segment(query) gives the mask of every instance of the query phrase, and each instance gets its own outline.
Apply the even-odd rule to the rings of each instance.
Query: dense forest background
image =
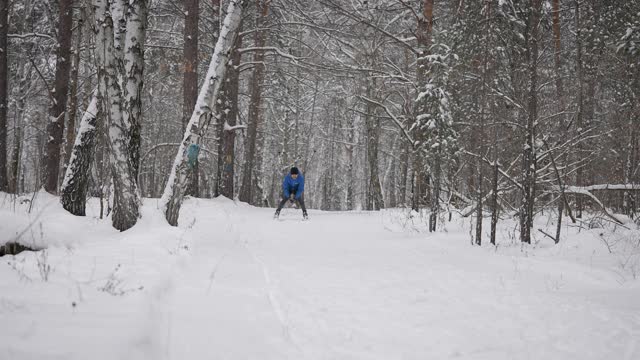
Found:
[[[70,160],[83,156],[87,181],[77,182],[83,191],[68,192],[75,202],[88,195],[103,198],[105,210],[136,208],[137,197],[154,198],[164,196],[178,157],[189,158],[186,194],[199,197],[227,196],[259,206],[274,207],[280,195],[282,176],[294,165],[304,172],[307,207],[325,210],[374,209],[402,206],[429,210],[432,231],[450,210],[475,218],[492,217],[492,235],[501,216],[518,216],[522,241],[530,241],[534,216],[548,210],[579,218],[585,209],[601,212],[605,218],[616,222],[613,212],[634,216],[638,209],[640,104],[640,1],[587,0],[261,0],[243,1],[199,0],[93,0],[1,0],[0,13],[0,190],[19,195],[43,188],[52,193],[64,193]],[[217,42],[226,67],[220,88],[201,115],[211,122],[193,147],[184,142],[200,91],[213,81],[207,74]],[[128,221],[113,224],[122,230],[134,225],[138,210],[127,211]],[[95,129],[95,136],[89,144],[80,142],[88,129]],[[482,222],[476,222],[476,243],[482,241]],[[234,6],[238,8],[239,23],[227,16]],[[103,50],[109,40],[115,56]],[[113,109],[116,104],[123,114],[120,121]]]

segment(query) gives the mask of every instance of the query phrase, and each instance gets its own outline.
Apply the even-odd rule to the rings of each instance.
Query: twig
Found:
[[[403,133],[405,137],[409,142],[413,146],[415,143],[408,131],[403,125],[397,117],[391,113],[391,111],[383,104],[379,102],[369,99],[368,98],[363,96],[358,97],[365,101],[378,106],[385,110],[385,111],[398,127]]]
[[[34,62],[32,58],[33,57],[28,57],[29,60],[32,65],[41,79],[43,81],[50,99],[52,100],[55,105],[56,101],[51,90],[48,83]]]
[[[555,237],[554,237],[541,229],[538,229],[539,233],[540,232],[546,236],[550,238],[556,243],[558,243],[558,242]]]

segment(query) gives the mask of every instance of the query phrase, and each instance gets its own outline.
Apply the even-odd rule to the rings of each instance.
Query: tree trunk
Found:
[[[224,96],[222,103],[224,108],[218,115],[220,116],[219,127],[219,142],[218,151],[219,157],[216,190],[216,196],[222,195],[230,199],[234,199],[235,151],[235,144],[236,130],[232,128],[236,125],[236,120],[238,116],[238,106],[239,76],[238,67],[241,60],[241,54],[238,50],[242,45],[242,37],[238,36],[235,41],[231,61],[229,65],[227,80],[224,83],[223,87],[224,91],[222,95]]]
[[[560,199],[559,201],[558,199],[558,210],[557,208],[558,213],[558,217],[556,229],[556,235],[554,241],[556,244],[559,243],[561,234],[562,221],[564,206],[564,201]]]
[[[558,96],[558,100],[560,103],[560,112],[565,110],[563,83],[561,68],[561,39],[560,12],[560,8],[559,4],[560,0],[553,0],[552,5],[552,16],[554,39],[554,60],[556,75],[555,84],[556,82],[556,92]]]
[[[19,190],[20,156],[21,158],[23,131],[22,126],[19,125],[15,127],[14,134],[14,142],[12,151],[11,162],[9,168],[9,173],[8,192],[15,194],[18,194],[20,189]],[[23,117],[20,115],[19,119]]]
[[[366,141],[369,170],[369,177],[367,206],[367,210],[379,210],[384,208],[384,204],[379,175],[379,168],[378,151],[380,132],[380,118],[376,116],[374,105],[367,101],[366,110],[366,133],[367,137]],[[376,87],[376,83],[374,79],[372,82],[367,81],[367,98],[372,99],[373,91]]]
[[[553,12],[552,13],[553,17],[552,17],[554,40],[554,60],[556,76],[556,93],[558,98],[560,111],[564,111],[565,107],[563,83],[561,68],[561,42],[560,9],[560,0],[553,0],[552,5]],[[562,219],[564,207],[564,190],[561,197],[558,200],[558,216],[555,243],[559,243],[560,239]],[[565,130],[565,126],[560,126],[560,129]]]
[[[336,206],[335,207],[336,198],[335,193],[335,189],[339,186],[335,175],[335,163],[336,143],[331,140],[330,149],[329,163],[328,176],[324,179],[328,180],[328,189],[327,206],[327,210],[335,210]],[[337,127],[337,116],[333,115],[331,119],[330,133],[334,134]]]
[[[197,101],[182,142],[179,148],[173,164],[172,169],[161,199],[161,208],[169,224],[177,226],[178,219],[187,181],[188,163],[188,149],[199,144],[204,136],[212,118],[212,112],[218,99],[221,85],[224,79],[231,50],[236,38],[243,10],[246,6],[246,0],[231,0],[228,8],[226,17],[210,63],[206,78],[200,91]]]
[[[8,76],[7,60],[8,46],[7,38],[8,28],[9,0],[1,0],[0,3],[0,88],[0,191],[8,191],[7,152],[7,142],[8,124],[7,120],[8,94],[7,80]]]
[[[142,113],[142,98],[144,66],[144,45],[146,37],[146,33],[148,9],[148,0],[128,0],[126,12],[126,32],[124,52],[124,82],[126,85],[123,94],[123,120],[127,130],[128,140],[127,152],[134,179],[137,179],[139,170],[141,137],[140,133]]]
[[[630,110],[629,114],[628,133],[629,139],[626,147],[627,151],[624,168],[623,167],[624,177],[624,184],[633,184],[633,176],[637,162],[636,155],[637,132],[633,115]],[[633,190],[625,190],[623,194],[623,213],[627,215],[632,219],[635,217],[636,205]]]
[[[533,224],[536,172],[536,156],[535,141],[536,133],[538,85],[537,80],[538,38],[538,28],[542,4],[542,0],[531,0],[531,5],[527,33],[527,54],[528,64],[529,86],[527,112],[527,118],[523,156],[523,188],[522,205],[520,211],[520,241],[527,243],[531,243],[531,231]]]
[[[496,234],[498,219],[498,211],[499,213],[498,204],[498,184],[499,166],[497,160],[497,154],[494,158],[493,170],[492,185],[492,207],[491,224],[491,228],[490,241],[492,245],[496,245]],[[497,146],[497,142],[496,144],[493,146]]]
[[[102,98],[102,108],[109,120],[110,169],[113,181],[114,193],[112,220],[114,228],[123,231],[133,227],[139,217],[140,199],[137,186],[137,177],[139,141],[140,92],[142,84],[144,31],[146,24],[146,5],[144,1],[134,0],[126,5],[115,3],[115,14],[122,10],[117,6],[128,6],[126,24],[123,59],[119,58],[117,46],[122,40],[114,38],[113,21],[108,1],[102,0],[94,0],[98,32],[97,36],[96,51],[99,67],[99,93]]]
[[[266,38],[266,31],[258,29],[255,33],[254,45],[257,49],[254,54],[254,71],[250,86],[251,97],[249,107],[247,137],[245,141],[245,154],[243,172],[243,179],[239,195],[240,201],[255,204],[255,198],[254,187],[257,187],[257,181],[254,175],[254,170],[259,168],[261,165],[257,158],[259,158],[258,133],[262,120],[261,106],[262,100],[262,90],[261,88],[264,76],[265,67],[264,60],[264,51],[260,49],[265,46]],[[268,11],[270,0],[258,0],[257,3],[259,14],[257,18],[257,28],[264,24]]]
[[[184,132],[189,121],[193,109],[194,109],[198,94],[198,79],[197,75],[198,59],[198,32],[199,10],[199,0],[184,0],[184,7],[185,18],[184,31],[183,68],[184,73],[183,80],[183,108],[182,131]],[[196,156],[195,164],[190,172],[190,183],[188,187],[188,193],[198,197],[198,172],[199,166],[197,157]]]
[[[45,171],[44,186],[45,190],[52,194],[57,194],[58,190],[58,183],[61,149],[63,138],[65,114],[69,81],[69,75],[71,64],[71,47],[73,10],[72,12],[73,0],[59,0],[59,20],[57,32],[57,44],[55,82],[55,88],[53,94],[53,101],[49,109],[49,119],[47,126],[48,141],[47,142],[44,162],[45,166]]]
[[[185,130],[196,102],[198,93],[197,85],[198,49],[198,31],[199,9],[199,0],[184,0],[184,7],[185,16],[184,35],[183,64],[184,77],[183,75],[183,110],[182,129]]]
[[[411,150],[411,146],[408,142],[403,140],[401,146],[400,167],[398,177],[399,175],[399,181],[398,194],[397,201],[400,206],[406,206],[407,204],[406,200],[407,186],[409,158],[409,154]]]
[[[90,176],[91,164],[93,160],[95,148],[95,142],[97,130],[96,125],[99,114],[99,108],[103,102],[98,101],[97,94],[94,94],[91,101],[82,118],[81,123],[72,150],[69,162],[61,188],[61,201],[64,209],[77,216],[85,216],[85,212],[87,192]]]
[[[435,158],[431,175],[432,175],[431,207],[430,211],[429,222],[429,228],[430,232],[435,232],[437,227],[437,218],[440,208],[439,202],[440,190],[441,168],[441,154],[437,154]],[[440,150],[437,151],[440,153]]]
[[[477,196],[476,211],[476,223],[475,244],[481,246],[482,242],[483,202],[483,192],[482,185],[483,181],[482,170],[482,159],[478,158],[476,166],[477,166],[477,187],[476,192]],[[481,145],[480,155],[484,153]]]
[[[305,144],[303,170],[308,169],[308,162],[315,152],[315,149],[310,155],[309,152],[311,145],[313,131],[312,130],[314,125],[315,115],[316,103],[318,92],[318,83],[319,81],[316,77],[314,80],[314,93],[312,102],[310,118],[308,128],[307,136],[304,142]],[[348,131],[348,139],[352,139],[353,131]],[[351,146],[347,145],[347,151],[350,152],[350,147]],[[347,141],[351,144],[351,140]]]
[[[431,39],[433,23],[433,12],[434,0],[424,0],[422,16],[418,20],[417,32],[416,34],[419,50],[417,62],[417,87],[422,89],[426,87],[428,80],[429,65],[427,58],[431,44]],[[425,154],[421,150],[421,146],[414,150],[414,162],[413,166],[414,170],[412,207],[413,210],[418,211],[420,205],[426,194],[427,180],[424,158]],[[427,113],[426,97],[423,97],[416,101],[415,108],[414,121],[419,122],[418,115]],[[425,137],[425,129],[421,126],[414,126],[414,141],[420,146],[424,143]]]
[[[398,175],[397,177],[398,167],[398,162],[392,159],[388,167],[387,178],[389,180],[385,180],[385,186],[387,190],[388,196],[388,202],[385,204],[390,208],[395,208],[398,206],[397,193],[397,183]],[[396,137],[392,148],[394,153],[398,153],[401,145],[397,144],[398,140]]]
[[[71,67],[71,72],[69,102],[69,109],[68,122],[66,126],[65,163],[65,168],[68,167],[70,157],[74,146],[76,117],[78,105],[78,80],[80,60],[80,50],[82,39],[82,29],[85,17],[85,10],[84,7],[80,9],[80,17],[77,24],[76,43],[73,52],[73,61]]]
[[[107,210],[106,215],[111,211],[109,199],[111,193],[110,188],[109,167],[110,169],[108,141],[108,115],[104,107],[105,101],[100,97],[99,86],[98,82],[97,100],[100,111],[100,117],[97,122],[96,127],[96,135],[94,151],[95,160],[94,158],[95,165],[92,170],[95,170],[94,176],[95,182],[94,186],[97,188],[98,196],[100,199],[100,219],[102,219],[106,208]]]
[[[584,78],[582,52],[581,26],[580,17],[580,2],[575,0],[576,32],[576,73],[578,85],[577,96],[576,126],[579,132],[583,129],[584,104],[583,99]],[[581,187],[584,183],[583,181],[584,173],[582,164],[579,165],[576,171],[576,186]],[[582,216],[583,204],[581,196],[576,196],[576,217],[581,218]],[[580,159],[583,155],[583,150],[582,141],[577,145],[576,154],[577,158]]]
[[[355,121],[353,117],[350,122],[350,130],[348,130],[347,141],[349,145],[347,145],[347,174],[354,174],[355,152],[356,130]],[[355,186],[354,181],[348,181],[347,185],[346,202],[347,210],[355,210]]]
[[[25,109],[25,100],[31,84],[29,80],[31,73],[31,69],[26,63],[26,59],[20,59],[23,60],[19,63],[17,73],[20,80],[18,85],[18,89],[16,97],[16,113],[14,116],[14,138],[13,145],[9,167],[8,182],[8,191],[17,195],[20,191],[20,183],[19,179],[20,171],[20,162],[22,150],[23,132],[23,128]],[[36,180],[42,180],[39,172],[40,168],[36,166]],[[42,149],[39,145],[36,149]],[[27,22],[25,18],[25,24]],[[19,28],[18,30],[23,30]],[[39,152],[38,159],[40,154]]]

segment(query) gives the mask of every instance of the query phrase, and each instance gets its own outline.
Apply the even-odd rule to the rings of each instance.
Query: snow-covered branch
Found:
[[[602,202],[594,195],[588,190],[582,187],[572,186],[565,186],[563,190],[565,193],[569,193],[579,195],[583,195],[589,198],[602,210],[604,214],[615,222],[619,224],[623,224],[623,222],[608,212],[606,208]],[[562,190],[558,187],[553,187],[554,190],[558,191]]]
[[[35,37],[38,38],[42,38],[53,41],[57,41],[55,38],[47,34],[37,33],[26,33],[22,34],[8,34],[7,36],[8,38],[25,40],[26,39]]]
[[[246,48],[242,48],[237,50],[240,54],[244,53],[257,51],[270,52],[274,52],[281,56],[289,59],[293,61],[299,61],[301,58],[288,54],[284,52],[280,49],[276,47],[248,47]]]
[[[381,107],[388,115],[398,127],[402,132],[407,141],[411,144],[414,144],[414,141],[412,137],[409,132],[398,118],[383,104],[377,101],[368,98],[364,96],[358,96],[363,100],[377,106]]]
[[[242,124],[231,126],[226,122],[224,124],[224,131],[230,131],[243,130],[247,128],[247,126],[246,124]]]
[[[499,173],[517,187],[521,190],[523,189],[522,184],[516,180],[507,173],[500,167],[498,169]],[[471,156],[478,158],[479,158],[484,162],[492,166],[496,165],[491,161],[485,157],[474,153],[467,150],[462,150],[462,153]]]

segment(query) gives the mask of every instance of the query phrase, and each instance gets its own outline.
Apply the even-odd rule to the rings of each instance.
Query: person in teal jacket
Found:
[[[283,190],[282,199],[275,213],[275,217],[279,216],[281,210],[288,200],[292,203],[297,202],[300,206],[303,212],[303,217],[308,219],[306,208],[304,202],[304,176],[299,171],[297,167],[292,167],[289,173],[284,178],[282,186]]]

